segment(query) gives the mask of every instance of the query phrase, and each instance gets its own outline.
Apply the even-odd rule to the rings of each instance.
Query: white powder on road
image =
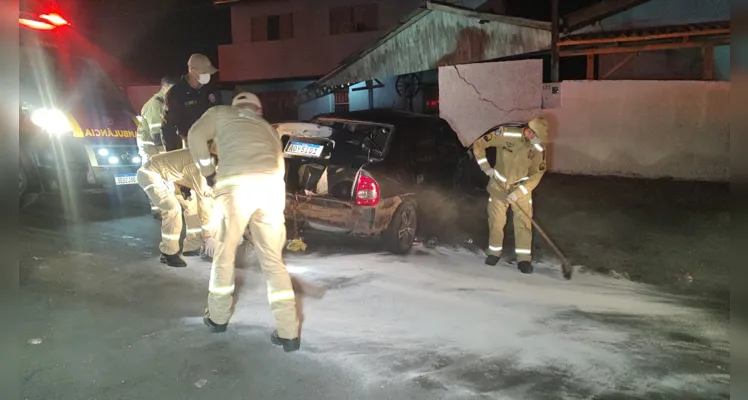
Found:
[[[558,269],[539,263],[533,276],[521,275],[513,265],[501,264],[494,269],[483,265],[482,258],[468,252],[438,248],[404,257],[382,254],[317,256],[288,256],[287,263],[290,271],[305,280],[328,288],[323,299],[302,298],[304,313],[303,348],[309,353],[358,371],[371,385],[394,379],[409,379],[427,389],[447,391],[449,398],[459,398],[465,390],[517,398],[565,393],[568,398],[592,396],[618,390],[633,391],[642,383],[649,390],[662,377],[661,388],[667,391],[725,389],[715,382],[715,375],[693,373],[680,387],[669,376],[667,363],[677,356],[667,337],[670,330],[684,329],[687,337],[701,338],[724,350],[727,341],[726,327],[707,322],[713,320],[704,312],[678,304],[675,299],[644,285],[580,273],[571,281],[562,280]],[[273,325],[260,276],[253,267],[239,273],[242,284],[238,290],[239,299],[232,324]],[[700,352],[681,352],[695,357],[710,351],[708,347]]]

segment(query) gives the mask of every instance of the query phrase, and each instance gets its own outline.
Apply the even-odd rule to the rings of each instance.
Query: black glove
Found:
[[[182,195],[185,200],[190,200],[191,195],[191,191],[189,188],[182,186],[180,186],[180,191]]]
[[[206,180],[209,187],[213,188],[215,185],[215,179],[216,175],[215,173],[211,175],[206,177]]]

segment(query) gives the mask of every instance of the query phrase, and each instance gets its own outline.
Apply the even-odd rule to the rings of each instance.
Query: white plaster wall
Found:
[[[607,175],[650,178],[671,178],[683,180],[728,181],[730,176],[729,141],[729,112],[730,82],[678,81],[563,81],[560,88],[560,107],[543,110],[550,123],[552,143],[548,152],[549,170],[562,173],[586,175]]]
[[[439,67],[439,87],[440,117],[446,120],[458,134],[463,145],[468,146],[489,129],[499,124],[510,122],[527,121],[537,116],[541,109],[542,101],[542,60],[524,60],[520,61],[483,63],[443,67]]]

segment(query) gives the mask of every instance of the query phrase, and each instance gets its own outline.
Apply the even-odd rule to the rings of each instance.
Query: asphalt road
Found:
[[[300,297],[305,317],[302,350],[288,355],[269,343],[272,322],[257,265],[250,255],[248,265],[237,273],[237,308],[227,334],[210,334],[200,322],[207,294],[208,263],[191,258],[186,269],[172,269],[158,263],[158,222],[148,215],[145,203],[117,202],[102,196],[80,199],[77,207],[64,207],[57,198],[46,198],[22,213],[19,233],[21,269],[20,311],[26,318],[21,328],[21,398],[33,400],[68,399],[549,399],[729,398],[730,370],[729,320],[724,314],[694,306],[691,298],[667,294],[655,287],[582,273],[569,283],[561,279],[554,260],[539,261],[535,276],[522,276],[511,263],[488,269],[480,256],[465,250],[444,248],[419,248],[402,258],[376,252],[374,247],[310,240],[309,254],[288,254],[288,269],[309,289],[325,291],[324,298]]]

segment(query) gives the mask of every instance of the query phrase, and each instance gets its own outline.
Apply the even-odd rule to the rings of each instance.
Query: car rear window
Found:
[[[392,132],[392,128],[386,125],[355,121],[349,121],[321,118],[312,121],[317,124],[333,127],[333,133],[330,138],[338,143],[344,142],[357,147],[361,150],[361,145],[368,139],[367,145],[375,152],[374,156],[378,158],[383,157],[387,150]],[[351,146],[345,146],[346,151],[350,151]]]

